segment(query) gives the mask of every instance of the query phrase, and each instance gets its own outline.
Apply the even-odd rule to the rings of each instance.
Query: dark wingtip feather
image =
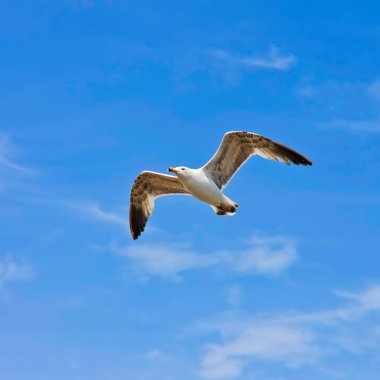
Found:
[[[274,143],[279,153],[283,155],[290,160],[293,164],[297,165],[312,166],[313,164],[309,159],[297,152],[290,148],[278,143]]]
[[[130,208],[129,218],[130,222],[130,229],[133,240],[137,240],[138,238],[144,230],[146,223],[143,213],[143,211],[141,207],[137,207],[131,203]]]

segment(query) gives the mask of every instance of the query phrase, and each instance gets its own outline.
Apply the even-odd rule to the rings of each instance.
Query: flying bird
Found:
[[[144,171],[138,175],[133,184],[131,191],[129,217],[132,238],[136,240],[144,230],[146,223],[154,208],[154,199],[162,196],[179,194],[192,196],[210,205],[217,215],[234,215],[239,205],[224,195],[223,190],[242,165],[252,156],[257,155],[264,158],[282,162],[288,164],[302,165],[307,166],[312,165],[311,161],[297,152],[287,147],[258,134],[240,131],[232,131],[225,134],[219,147],[214,156],[201,168],[193,169],[182,166],[167,169],[176,175],[169,175],[148,171]]]

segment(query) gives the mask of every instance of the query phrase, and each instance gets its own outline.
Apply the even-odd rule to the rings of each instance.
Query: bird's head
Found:
[[[179,177],[184,176],[185,176],[190,173],[190,169],[186,167],[181,166],[179,167],[170,167],[169,166],[168,171],[173,173]]]

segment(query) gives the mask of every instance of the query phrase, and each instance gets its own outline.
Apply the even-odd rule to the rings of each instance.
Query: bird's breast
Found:
[[[184,186],[191,195],[198,199],[202,201],[216,206],[220,204],[221,200],[223,199],[223,195],[219,188],[218,188],[214,182],[210,181],[207,177],[200,176],[198,177],[190,177],[182,179],[181,180]]]

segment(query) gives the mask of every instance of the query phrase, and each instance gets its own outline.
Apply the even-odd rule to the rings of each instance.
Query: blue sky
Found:
[[[378,379],[380,364],[380,199],[379,152],[380,130],[380,6],[378,2],[230,1],[53,1],[3,1],[0,7],[0,300],[0,378],[10,380],[103,380],[200,379],[289,380]],[[215,151],[225,131],[244,130],[260,133],[297,150],[315,162],[313,168],[290,167],[256,157],[245,165],[226,190],[226,194],[241,205],[235,217],[217,218],[208,206],[188,197],[160,198],[146,230],[137,242],[131,240],[128,223],[129,191],[135,176],[142,170],[166,171],[169,166],[201,167]]]

